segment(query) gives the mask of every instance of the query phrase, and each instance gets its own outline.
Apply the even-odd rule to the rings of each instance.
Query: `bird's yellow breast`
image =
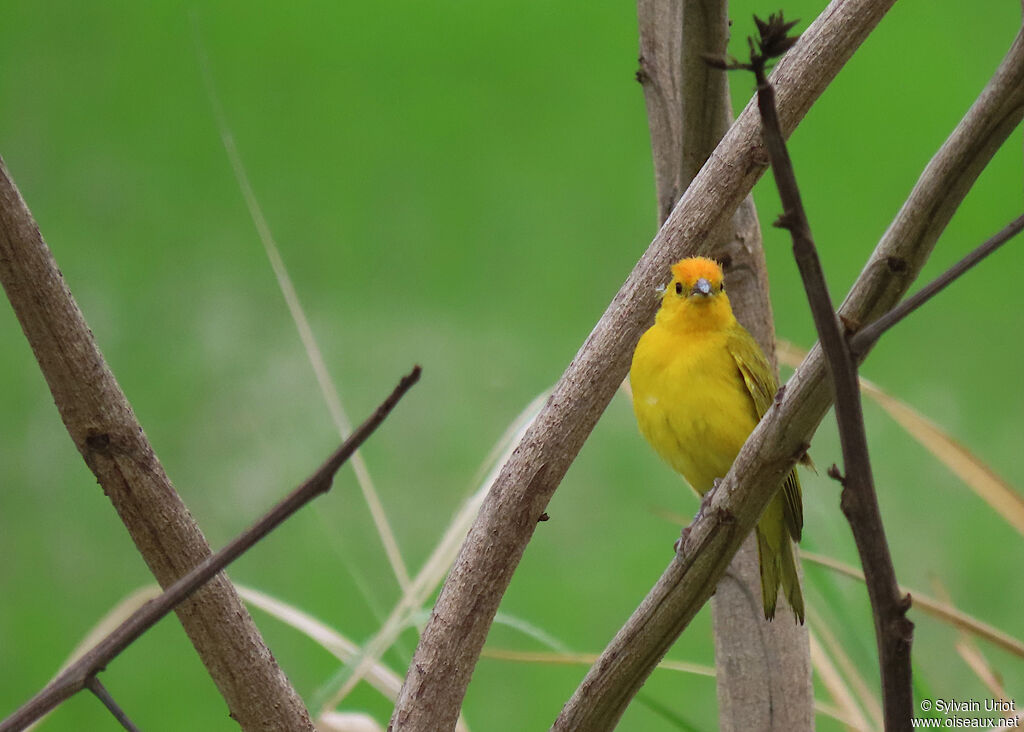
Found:
[[[710,489],[715,478],[724,477],[746,439],[758,422],[754,404],[736,362],[728,348],[729,331],[707,331],[684,334],[656,324],[643,335],[635,351],[630,374],[636,416],[641,432],[661,456],[701,494]]]

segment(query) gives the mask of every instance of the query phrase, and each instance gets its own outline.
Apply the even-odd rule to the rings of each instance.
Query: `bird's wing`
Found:
[[[728,345],[728,350],[734,359],[753,402],[758,418],[762,418],[771,406],[778,388],[774,372],[758,345],[747,332],[743,331],[731,335]],[[784,517],[791,536],[797,541],[801,539],[803,521],[801,488],[794,468],[784,480],[782,487],[785,508]]]

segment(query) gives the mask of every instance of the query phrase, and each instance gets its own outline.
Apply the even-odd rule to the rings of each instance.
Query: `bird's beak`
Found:
[[[664,295],[667,289],[667,285],[663,284],[656,287],[655,290],[658,296],[660,297]]]
[[[708,279],[704,278],[699,278],[695,283],[691,291],[692,295],[708,296],[712,294],[712,287]]]

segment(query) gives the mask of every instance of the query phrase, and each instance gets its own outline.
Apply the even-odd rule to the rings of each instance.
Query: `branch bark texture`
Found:
[[[794,169],[777,121],[773,89],[765,77],[763,56],[750,60],[757,80],[758,100],[764,127],[764,137],[784,212],[778,224],[791,232],[794,255],[805,287],[831,384],[846,474],[842,481],[841,507],[849,522],[863,567],[873,614],[881,677],[885,727],[886,731],[909,730],[913,711],[911,652],[914,624],[905,616],[910,607],[910,596],[903,594],[898,584],[877,498],[869,454],[856,362],[835,312],[799,190]],[[785,39],[784,23],[781,14],[769,21],[767,33],[762,23],[762,40],[775,29]]]
[[[120,387],[106,363],[37,226],[5,166],[0,159],[0,280],[36,357],[66,427],[80,453],[113,504],[158,583],[166,587],[210,555],[210,547],[166,475]],[[246,730],[314,730],[303,703],[282,672],[227,578],[221,574],[176,609],[178,616],[193,645],[227,703],[232,717]]]
[[[391,729],[430,732],[452,729],[495,612],[549,499],[627,371],[632,350],[657,307],[655,287],[666,280],[669,264],[687,254],[708,253],[708,236],[724,225],[766,167],[756,109],[748,106],[690,186],[563,375],[541,413],[501,471],[461,549],[417,647],[391,721]],[[779,91],[780,115],[785,132],[790,132],[895,0],[838,0],[829,5],[772,75]],[[827,401],[826,392],[820,393],[821,404]]]
[[[789,471],[829,406],[830,396],[820,346],[815,346],[789,381],[776,403],[751,435],[724,481],[707,496],[701,511],[690,526],[681,550],[646,598],[595,663],[552,727],[556,730],[611,730],[644,680],[711,593],[742,537],[750,530],[784,475]],[[838,311],[848,323],[871,322],[892,308],[919,274],[941,232],[992,155],[1024,117],[1024,39],[1019,33],[1009,52],[980,96],[928,165]],[[773,85],[782,66],[806,42],[806,33],[772,75]],[[780,106],[783,133],[791,129]],[[678,208],[687,205],[688,191]]]
[[[13,732],[36,720],[69,696],[86,687],[93,689],[117,717],[118,712],[99,691],[103,687],[96,678],[97,673],[153,625],[231,563],[314,498],[330,489],[336,473],[386,418],[402,397],[419,380],[420,370],[418,365],[410,374],[403,378],[386,400],[343,443],[314,473],[256,522],[217,552],[194,567],[157,597],[147,602],[92,648],[62,671],[56,678],[12,716],[0,723],[0,732]]]
[[[679,197],[709,157],[733,121],[727,75],[707,65],[703,55],[725,56],[730,35],[726,0],[638,0],[640,67],[637,75],[645,94],[657,188],[659,225],[663,224]],[[807,627],[800,624],[766,621],[759,602],[761,577],[755,540],[752,534],[745,540],[712,598],[719,725],[722,732],[758,729],[788,732],[813,728],[813,692]],[[775,336],[761,233],[753,198],[746,196],[724,230],[710,237],[713,257],[723,264],[733,309],[737,318],[757,341],[775,368]],[[781,616],[786,614],[786,603],[782,596]]]
[[[659,226],[666,220],[685,189],[707,159],[732,121],[727,78],[702,62],[701,53],[725,53],[728,37],[728,20],[725,0],[637,0],[640,48],[638,78],[643,87],[651,137],[657,193]]]

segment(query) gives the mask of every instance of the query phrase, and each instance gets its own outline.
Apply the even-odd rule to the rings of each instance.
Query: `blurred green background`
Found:
[[[0,151],[165,467],[214,547],[222,545],[318,464],[338,439],[224,153],[204,86],[191,13],[238,148],[352,420],[361,420],[414,362],[424,366],[423,380],[364,450],[410,570],[417,571],[464,497],[492,444],[527,403],[556,380],[655,233],[654,187],[643,98],[636,80],[636,8],[631,2],[401,2],[384,3],[2,3],[0,30]],[[899,2],[793,135],[792,152],[835,299],[845,293],[922,168],[983,87],[1020,26],[1020,3]],[[68,438],[11,309],[2,305],[0,326],[0,715],[6,715],[41,686],[99,617],[151,577]],[[538,626],[575,651],[599,652],[667,564],[678,529],[656,512],[692,513],[697,502],[638,436],[629,404],[617,395],[553,500],[503,603],[502,612]],[[1024,482],[1019,281],[1024,254],[1016,241],[886,338],[868,360],[863,374],[941,424],[1015,486]],[[1023,634],[1022,538],[871,403],[866,412],[881,501],[901,582],[929,593],[939,578],[959,607],[1019,637]],[[297,605],[359,642],[371,636],[399,595],[352,473],[344,470],[335,488],[232,567],[231,577]],[[110,666],[103,681],[143,730],[231,729],[225,708],[174,619],[167,619]],[[546,729],[586,669],[483,660],[476,670],[463,711],[473,729],[494,731]],[[986,171],[938,245],[924,276],[931,277],[1021,212],[1021,138],[1017,132]],[[864,587],[808,565],[806,593],[872,685],[876,683],[873,634]],[[679,729],[651,707],[663,706],[698,730],[715,730],[714,686],[710,679],[657,671],[620,725],[625,731]],[[916,680],[924,695],[984,699],[990,695],[953,650],[954,631],[914,611]],[[804,347],[814,332],[785,235],[765,229],[777,333]],[[308,702],[338,669],[331,656],[291,629],[254,609],[270,647]],[[805,475],[806,548],[857,563],[832,480]],[[93,698],[79,694],[50,717],[47,730],[112,729],[115,724]],[[710,621],[705,609],[669,657],[711,664]],[[1024,662],[982,645],[1012,695],[1024,688]],[[818,466],[840,462],[833,421],[827,417],[813,444]],[[733,3],[735,52],[752,26],[749,15],[778,9],[745,1]],[[362,686],[343,706],[387,720],[390,706]],[[491,646],[542,651],[536,639],[496,626]],[[416,640],[411,630],[385,659],[401,674]],[[785,13],[810,23],[825,3],[792,0]],[[765,223],[780,210],[764,180],[754,192]],[[748,78],[731,79],[737,108],[751,95]]]

